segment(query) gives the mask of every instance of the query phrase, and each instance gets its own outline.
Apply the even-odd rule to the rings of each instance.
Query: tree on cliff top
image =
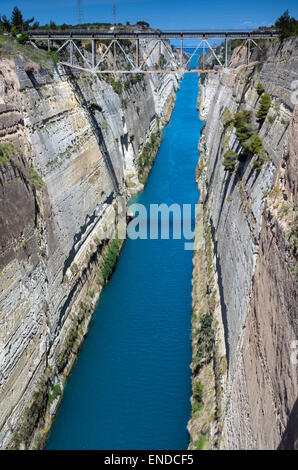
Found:
[[[22,14],[20,10],[17,6],[15,6],[12,12],[10,26],[14,27],[15,31],[26,31],[29,27],[30,23],[34,22],[34,17],[24,21],[23,15]]]
[[[5,15],[4,16],[0,16],[0,32],[5,31],[9,31],[11,26],[9,21]]]
[[[278,19],[275,23],[275,27],[279,30],[281,40],[283,40],[290,37],[298,36],[298,21],[294,17],[290,17],[289,12],[287,9]]]
[[[23,16],[21,12],[16,5],[13,9],[11,19],[11,25],[14,26],[19,27],[17,26],[22,27],[23,23]]]

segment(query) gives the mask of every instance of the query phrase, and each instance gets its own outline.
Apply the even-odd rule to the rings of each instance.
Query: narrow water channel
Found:
[[[134,240],[127,239],[118,264],[109,284],[105,288],[93,319],[89,333],[68,381],[63,399],[45,449],[167,449],[187,449],[189,438],[186,426],[190,415],[191,375],[191,301],[192,251],[184,251],[184,240]],[[201,125],[196,108],[198,89],[198,75],[186,74],[181,84],[170,123],[164,131],[163,140],[145,190],[133,200],[148,206],[152,203],[196,204],[198,197],[195,181],[195,170],[198,159],[197,147]]]

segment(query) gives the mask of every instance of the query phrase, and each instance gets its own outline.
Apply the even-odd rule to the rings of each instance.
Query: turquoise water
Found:
[[[108,450],[151,449],[187,449],[189,438],[186,426],[190,415],[191,375],[191,299],[192,251],[184,251],[184,240],[128,240],[125,244],[118,264],[109,284],[105,288],[93,319],[89,333],[68,381],[62,402],[47,443],[46,449],[104,449]],[[196,110],[198,76],[190,73],[182,81],[170,123],[165,130],[161,146],[145,190],[133,200],[147,206],[151,203],[163,203],[196,204],[198,197],[195,181],[195,169],[198,158],[197,148],[201,124]]]

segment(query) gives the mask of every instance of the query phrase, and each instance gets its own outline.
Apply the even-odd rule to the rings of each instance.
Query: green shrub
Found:
[[[274,121],[274,117],[271,113],[267,118],[269,123],[272,124]]]
[[[261,171],[262,166],[264,162],[264,160],[261,156],[260,158],[258,158],[253,162],[253,166],[256,171],[259,172]]]
[[[24,418],[23,422],[18,431],[14,433],[12,446],[17,449],[18,449],[21,443],[24,443],[26,448],[28,448],[39,421],[44,417],[48,402],[48,398],[49,381],[47,377],[43,377],[39,383],[33,395],[32,403],[27,407],[24,414]]]
[[[10,32],[13,37],[15,37],[21,32],[21,28],[20,25],[15,25],[17,26],[12,26]]]
[[[264,93],[264,89],[263,85],[259,82],[256,87],[257,94],[260,96]]]
[[[78,272],[78,267],[76,263],[72,263],[71,267],[70,268],[71,271],[73,275],[74,274]]]
[[[44,300],[42,305],[42,309],[45,314],[48,312],[49,308],[48,304],[46,300]]]
[[[57,360],[57,365],[58,371],[59,373],[63,371],[66,366],[68,362],[68,360],[74,346],[76,340],[78,336],[78,322],[75,322],[68,334],[63,345],[63,348]]]
[[[264,121],[267,115],[271,105],[271,97],[267,94],[263,94],[261,97],[260,101],[260,105],[256,115],[258,122],[262,124]]]
[[[22,45],[26,44],[29,40],[29,36],[27,34],[23,32],[22,34],[21,32],[21,34],[17,36],[17,39],[18,43],[22,44]]]
[[[108,280],[112,273],[118,257],[121,244],[120,239],[119,241],[116,237],[110,244],[108,250],[103,259],[103,262],[101,268],[101,272],[104,279],[104,280]]]
[[[230,149],[229,150],[225,152],[223,162],[224,169],[230,173],[231,173],[234,171],[236,164],[238,160],[238,156],[237,153],[236,153]]]
[[[260,156],[263,154],[264,150],[263,142],[262,142],[261,138],[257,135],[256,135],[252,137],[251,142],[249,148],[250,152],[254,155],[256,155]]]
[[[115,81],[111,83],[113,84],[112,85],[115,92],[116,93],[120,95],[122,92],[122,85],[120,81]]]
[[[193,393],[194,397],[197,401],[201,403],[202,402],[203,394],[203,386],[201,382],[202,381],[196,381],[193,386]]]
[[[144,146],[140,156],[138,160],[138,172],[139,178],[142,183],[145,183],[146,179],[153,164],[155,156],[160,144],[161,138],[161,134],[159,130],[151,134],[150,139]]]
[[[196,415],[194,414],[198,415],[201,410],[203,406],[201,402],[198,402],[196,401],[192,403],[192,415]],[[199,416],[195,416],[197,417]]]
[[[41,190],[41,189],[44,184],[44,182],[40,176],[32,166],[30,169],[29,167],[29,180],[31,187],[35,190]]]
[[[230,42],[231,52],[237,47],[241,46],[243,43],[242,39],[232,39]]]
[[[92,51],[92,45],[89,41],[89,43],[87,43],[84,45],[84,49],[89,52],[91,53]]]
[[[202,450],[204,447],[206,442],[206,438],[205,435],[201,434],[199,440],[198,439],[195,443],[196,450]]]
[[[212,327],[212,315],[208,313],[202,316],[200,320],[200,327],[198,335],[198,339],[197,341],[198,345],[196,359],[195,361],[198,367],[202,366],[203,361],[210,362],[211,358],[212,358],[213,350],[215,342],[215,333]]]
[[[56,51],[47,51],[48,58],[49,57],[52,61],[55,66],[60,60],[60,56],[58,52]]]
[[[9,157],[14,155],[20,153],[19,149],[18,149],[12,144],[8,142],[4,142],[0,143],[0,157]]]
[[[253,127],[252,120],[252,111],[246,110],[242,111],[235,114],[233,122],[236,129],[236,136],[239,141],[241,145],[252,136],[255,132],[254,125]]]
[[[128,101],[127,99],[122,99],[122,105],[123,109],[127,109]]]
[[[140,82],[144,79],[144,74],[142,73],[137,73],[135,74],[127,74],[126,79],[126,83],[125,81],[124,86],[125,90],[129,90],[132,86]]]
[[[52,391],[49,396],[48,402],[49,406],[53,403],[60,394],[61,393],[61,389],[59,383],[58,383],[53,387]]]

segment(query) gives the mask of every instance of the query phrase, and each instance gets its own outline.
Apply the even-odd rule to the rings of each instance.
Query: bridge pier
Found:
[[[116,71],[116,40],[114,40],[113,45],[113,70]]]
[[[95,68],[96,66],[96,40],[94,39],[92,39],[92,68]]]
[[[69,46],[70,62],[71,65],[73,65],[73,43],[74,42],[70,41]]]
[[[180,66],[182,70],[183,67],[183,38],[181,38],[181,42],[180,53]]]
[[[136,69],[139,69],[139,39],[136,39]]]

